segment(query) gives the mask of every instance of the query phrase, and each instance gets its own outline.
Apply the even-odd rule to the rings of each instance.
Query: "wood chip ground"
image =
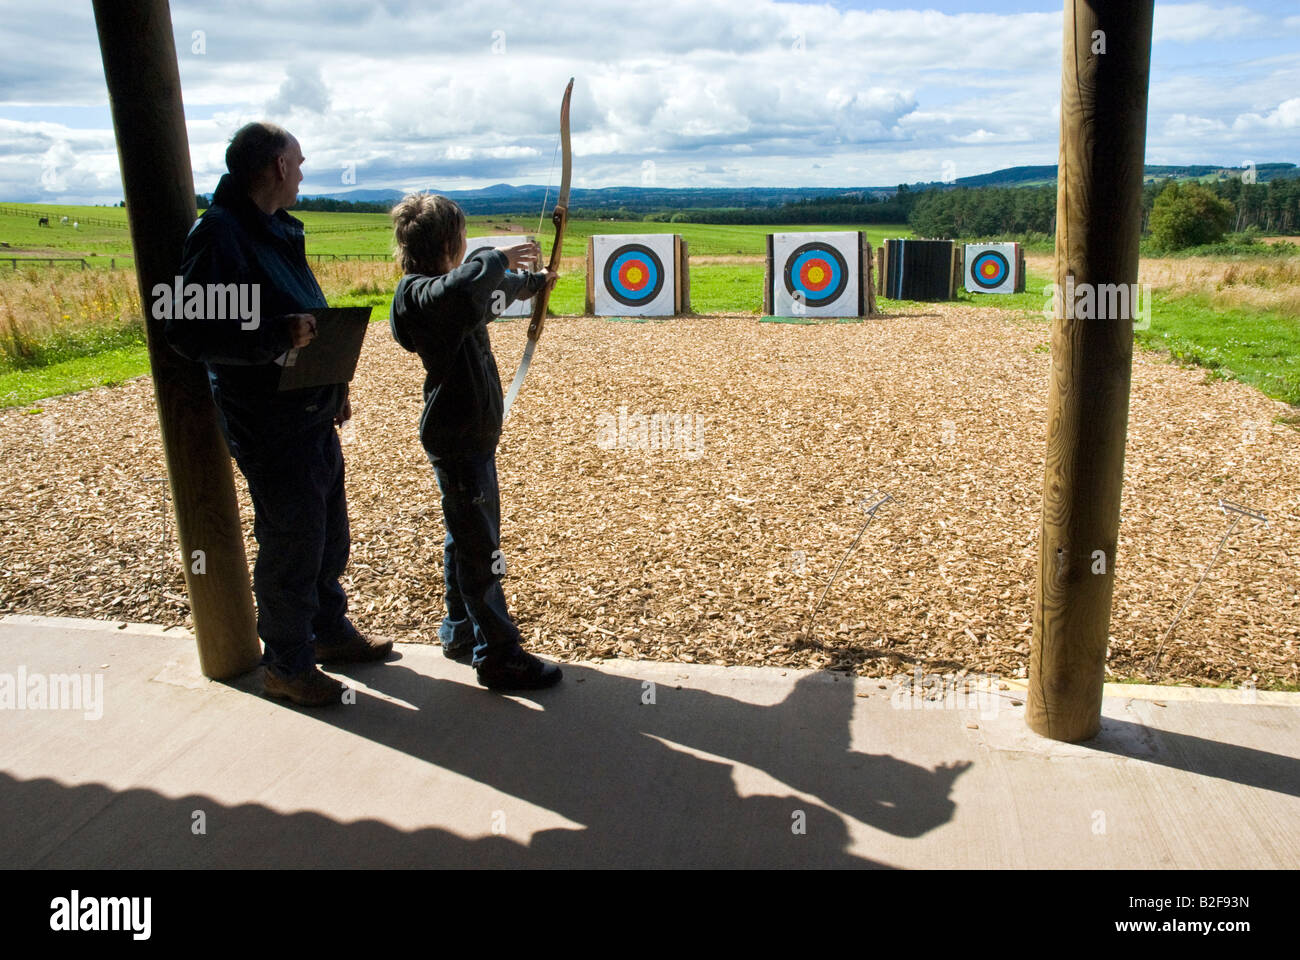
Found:
[[[1028,664],[1043,468],[1049,364],[1047,325],[1000,311],[944,304],[857,323],[805,325],[761,323],[751,315],[626,324],[587,318],[551,319],[498,453],[509,604],[532,650],[562,660],[610,657],[837,669],[878,677],[922,669],[1022,676]],[[1282,419],[1296,412],[1248,388],[1138,352],[1135,364],[1109,661],[1110,677],[1208,684],[1296,684],[1300,641],[1300,434]],[[0,524],[0,611],[190,625],[150,383],[145,379],[0,413]],[[354,388],[355,424],[344,443],[354,553],[344,581],[359,628],[405,641],[433,642],[442,612],[440,508],[433,474],[416,440],[422,368],[377,324],[369,332]],[[1158,670],[1149,669],[1162,637],[1229,526],[1218,497],[1265,511],[1269,526],[1241,523],[1164,646]],[[522,352],[526,320],[493,325],[492,338],[504,380]],[[636,415],[689,415],[689,433],[640,435]],[[866,519],[872,490],[892,495],[845,560]],[[840,560],[844,563],[806,639],[808,616]],[[238,482],[251,560],[251,511],[241,477]],[[620,416],[634,425],[617,446]]]

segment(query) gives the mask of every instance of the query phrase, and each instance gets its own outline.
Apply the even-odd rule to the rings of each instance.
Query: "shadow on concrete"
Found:
[[[547,865],[710,866],[881,866],[847,853],[847,826],[838,812],[899,836],[917,838],[953,816],[952,785],[971,764],[940,765],[935,771],[885,755],[856,752],[848,748],[854,685],[822,675],[804,675],[784,702],[759,706],[709,692],[656,685],[654,704],[643,703],[647,690],[642,680],[566,663],[562,686],[529,696],[527,703],[470,685],[435,679],[391,662],[348,669],[369,688],[417,707],[415,711],[359,691],[355,706],[311,713],[312,717],[561,815],[586,829],[536,833],[528,850]],[[768,774],[795,795],[740,796],[732,776],[732,763],[742,763]],[[261,683],[254,673],[237,685],[255,695]],[[799,809],[807,819],[806,834],[792,830]]]
[[[1101,730],[1098,735],[1081,746],[1120,756],[1295,797],[1300,797],[1300,760],[1289,756],[1204,738],[1110,717],[1103,717]]]
[[[101,784],[67,786],[47,778],[23,781],[0,771],[0,788],[5,815],[0,824],[0,848],[12,857],[6,868],[323,868],[363,867],[374,868],[543,866],[525,847],[501,836],[472,841],[437,827],[403,832],[375,819],[344,823],[315,812],[285,814],[260,804],[225,805],[206,795],[171,798],[149,789],[113,790]],[[206,834],[193,833],[194,811],[204,812]]]

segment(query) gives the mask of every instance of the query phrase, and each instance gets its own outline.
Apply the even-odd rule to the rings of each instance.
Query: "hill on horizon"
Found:
[[[570,209],[609,210],[623,208],[637,213],[675,209],[777,207],[787,203],[827,197],[871,196],[881,200],[895,195],[899,185],[848,187],[651,187],[615,186],[599,188],[575,188],[571,190]],[[469,214],[501,214],[540,209],[549,189],[544,185],[499,183],[470,190],[430,190],[451,197]],[[949,189],[964,187],[1023,187],[1055,184],[1057,164],[1012,167],[946,182],[920,182],[906,185],[909,190]],[[1244,167],[1190,165],[1147,165],[1144,170],[1145,179],[1221,180],[1244,175]],[[404,193],[394,189],[376,189],[304,195],[301,200],[319,200],[392,206]],[[1291,162],[1256,164],[1256,182],[1300,177],[1300,167]],[[556,189],[552,185],[548,193],[553,199]]]

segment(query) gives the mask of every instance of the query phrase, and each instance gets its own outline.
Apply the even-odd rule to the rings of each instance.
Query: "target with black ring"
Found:
[[[621,235],[593,235],[591,245],[591,307],[595,316],[671,316],[676,313],[681,279],[678,274],[678,237],[673,234],[625,234]]]
[[[966,291],[973,293],[991,293],[1002,294],[1016,292],[1019,257],[1015,243],[993,243],[989,244],[967,244],[965,250]]]
[[[866,240],[860,232],[835,231],[768,234],[768,264],[765,272],[764,309],[776,317],[862,317],[866,308],[863,262]]]
[[[785,287],[791,298],[809,308],[820,308],[836,301],[842,296],[847,286],[849,273],[848,265],[842,253],[832,245],[819,242],[810,242],[797,247],[786,260],[784,272]]]
[[[1004,284],[1010,273],[1010,265],[1005,257],[999,252],[990,250],[982,253],[974,260],[971,273],[971,279],[976,285],[986,289],[994,289]]]
[[[616,301],[629,307],[638,307],[655,300],[663,288],[665,273],[663,263],[659,256],[647,246],[636,243],[627,243],[611,251],[605,263],[604,274],[605,288]]]

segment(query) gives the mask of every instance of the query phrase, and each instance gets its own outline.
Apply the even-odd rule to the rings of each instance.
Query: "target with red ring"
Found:
[[[986,250],[977,255],[971,264],[970,275],[971,281],[977,286],[984,289],[994,289],[1006,283],[1011,269],[1008,260],[1002,253],[992,250]]]
[[[848,265],[840,251],[825,242],[811,242],[798,247],[787,258],[784,273],[785,286],[790,295],[807,307],[821,307],[833,303],[843,295],[848,283]]]
[[[605,288],[615,300],[625,305],[635,307],[653,302],[663,288],[665,272],[661,259],[653,250],[643,244],[625,244],[611,251],[605,262],[604,275]]]

